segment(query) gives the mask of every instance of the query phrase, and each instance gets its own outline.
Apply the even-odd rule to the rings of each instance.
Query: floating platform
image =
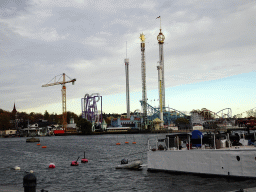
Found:
[[[26,142],[40,142],[40,139],[32,137],[33,138],[26,139]]]

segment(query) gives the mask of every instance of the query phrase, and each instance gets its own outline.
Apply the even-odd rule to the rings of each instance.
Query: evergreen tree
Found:
[[[77,128],[78,126],[82,134],[87,135],[87,134],[91,134],[92,132],[92,124],[88,121],[85,119],[81,118],[78,122],[77,124]]]
[[[49,120],[50,115],[49,114],[46,109],[44,115],[44,120]]]

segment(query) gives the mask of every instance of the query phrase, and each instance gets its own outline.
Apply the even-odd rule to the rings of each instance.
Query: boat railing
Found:
[[[223,134],[218,133],[218,134],[213,133],[215,134],[206,133],[208,134],[198,136],[198,139],[196,139],[197,144],[195,144],[193,138],[192,141],[189,134],[187,138],[188,139],[184,139],[184,136],[178,135],[168,135],[163,139],[159,139],[157,138],[154,149],[153,147],[152,149],[149,140],[148,141],[148,150],[154,150],[152,151],[159,150],[183,150],[200,149],[198,150],[213,149],[215,150],[220,149],[236,149],[247,148],[247,146],[251,145],[256,147],[256,144],[254,144],[255,138],[255,132],[252,138],[252,142],[249,143],[249,140],[247,135],[246,137],[244,133],[243,133],[235,139],[238,139],[237,142],[234,142],[234,136],[236,135],[232,135],[232,139],[229,133]],[[208,135],[208,139],[207,137],[205,138],[206,135]]]

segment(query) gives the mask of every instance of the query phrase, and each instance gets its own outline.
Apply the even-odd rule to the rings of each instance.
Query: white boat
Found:
[[[140,169],[142,164],[142,161],[140,160],[135,160],[133,161],[129,163],[128,164],[128,160],[126,164],[122,164],[117,166],[116,169]]]
[[[225,139],[221,138],[218,139],[214,134],[214,140],[209,139],[207,143],[203,137],[199,138],[195,141],[196,145],[190,145],[193,143],[193,139],[190,140],[190,136],[187,141],[187,145],[181,142],[183,136],[175,135],[167,135],[165,139],[160,141],[164,141],[160,145],[158,141],[157,148],[151,148],[149,145],[149,149],[147,153],[148,167],[147,167],[149,171],[162,171],[179,172],[199,174],[215,175],[239,177],[247,177],[256,178],[256,148],[253,146],[232,146],[228,135]],[[181,147],[183,144],[183,148]]]

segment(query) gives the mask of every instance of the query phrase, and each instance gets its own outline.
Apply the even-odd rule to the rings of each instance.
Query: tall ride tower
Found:
[[[142,82],[142,100],[143,116],[143,127],[146,128],[145,125],[146,127],[147,113],[147,102],[146,85],[146,71],[145,54],[145,36],[142,32],[142,34],[140,34],[141,44],[141,66]]]
[[[163,105],[162,97],[163,99],[162,94],[162,66],[160,65],[158,67],[157,65],[158,75],[159,82],[158,80],[159,95],[159,102],[160,112],[159,116],[160,120],[162,120],[163,122],[161,122],[160,127],[161,128],[163,128],[163,123],[164,121],[163,116],[163,108],[162,103]]]
[[[124,60],[125,64],[125,68],[126,80],[126,97],[127,113],[127,118],[130,118],[130,102],[129,87],[129,59],[127,57],[127,50],[126,53],[126,59]],[[127,48],[127,45],[126,46]]]
[[[162,94],[162,106],[164,110],[165,108],[165,83],[164,78],[165,80],[164,75],[164,63],[163,46],[165,38],[166,37],[162,34],[161,29],[161,18],[160,16],[155,19],[158,19],[159,17],[160,21],[160,31],[157,37],[158,42],[159,46],[159,62],[161,67],[162,75],[162,92],[161,90]],[[160,77],[158,77],[158,81],[160,81]]]

